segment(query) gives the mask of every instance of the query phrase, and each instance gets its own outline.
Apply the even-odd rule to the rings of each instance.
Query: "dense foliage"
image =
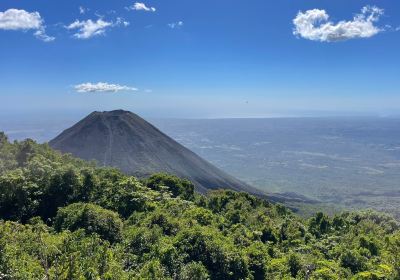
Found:
[[[345,213],[331,217],[318,213],[308,220],[303,220],[283,206],[264,201],[248,194],[224,190],[214,191],[205,196],[195,193],[192,183],[166,174],[156,174],[142,181],[125,175],[114,169],[97,168],[92,164],[53,151],[46,145],[39,145],[31,140],[9,143],[6,136],[0,132],[0,279],[224,279],[400,279],[400,235],[398,223],[386,215],[373,212]]]

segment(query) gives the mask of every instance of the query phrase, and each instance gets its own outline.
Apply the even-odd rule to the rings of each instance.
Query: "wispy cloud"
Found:
[[[55,40],[55,37],[54,37],[47,35],[44,28],[37,30],[34,34],[35,37],[45,42],[51,42]]]
[[[85,8],[86,7],[80,6],[79,9],[80,14],[84,14],[89,10]]]
[[[183,21],[179,21],[177,22],[169,23],[168,26],[169,27],[172,29],[178,28],[183,26],[184,24],[184,22]]]
[[[361,13],[355,15],[353,19],[349,21],[340,21],[336,23],[329,21],[329,16],[325,10],[315,9],[304,12],[299,11],[293,22],[295,26],[293,34],[309,40],[325,42],[335,42],[358,38],[368,38],[373,36],[384,30],[374,24],[379,21],[380,17],[384,14],[384,10],[374,6],[366,6],[362,8]]]
[[[88,39],[97,36],[106,34],[106,29],[109,28],[119,26],[128,26],[129,22],[124,20],[124,19],[119,17],[115,22],[110,21],[106,21],[100,18],[96,22],[90,19],[85,21],[81,21],[77,20],[66,27],[67,29],[72,30],[78,30],[73,36],[78,39]]]
[[[132,6],[127,7],[128,10],[144,11],[149,12],[155,12],[156,10],[156,8],[154,7],[150,7],[146,6],[146,4],[139,2],[134,3]]]
[[[101,35],[105,34],[106,28],[112,26],[112,22],[108,22],[101,19],[96,20],[98,21],[93,21],[89,19],[90,20],[82,21],[77,20],[66,27],[66,28],[70,30],[76,29],[79,31],[73,35],[75,36],[73,37],[80,39],[87,39],[92,37]]]
[[[44,21],[38,12],[28,12],[24,10],[13,9],[9,9],[3,12],[0,12],[0,29],[7,30],[11,30],[15,31],[20,30],[24,31],[29,30],[35,30],[34,34],[37,38],[46,42],[50,42],[55,40],[55,37],[48,36],[45,31],[46,28],[44,24]]]
[[[121,25],[125,27],[129,26],[130,24],[130,22],[126,21],[124,18],[120,17],[118,17],[115,23],[116,26],[120,26]]]
[[[98,82],[100,83],[85,83],[79,84],[74,86],[75,90],[80,93],[99,93],[104,92],[113,93],[131,91],[136,91],[139,89],[132,87],[116,84],[111,84],[103,82]]]

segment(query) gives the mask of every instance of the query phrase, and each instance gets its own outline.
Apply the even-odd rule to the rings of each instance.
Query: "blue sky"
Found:
[[[18,0],[1,0],[0,6],[0,111],[5,112],[88,112],[94,110],[128,109],[149,117],[238,117],[365,114],[391,115],[400,113],[400,30],[400,1],[368,1],[330,0],[300,1],[284,0],[280,1],[192,0],[132,1]],[[317,17],[312,30],[307,30],[311,17]]]

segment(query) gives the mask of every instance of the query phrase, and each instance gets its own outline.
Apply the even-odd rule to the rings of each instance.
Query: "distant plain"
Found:
[[[164,132],[218,167],[260,189],[268,192],[295,193],[319,201],[324,207],[333,209],[372,208],[394,214],[398,219],[400,215],[400,118],[363,118],[279,118],[257,119],[147,119]],[[40,142],[48,141],[77,120],[76,119],[53,120],[8,122],[0,122],[0,131],[4,131],[13,139],[32,138]]]

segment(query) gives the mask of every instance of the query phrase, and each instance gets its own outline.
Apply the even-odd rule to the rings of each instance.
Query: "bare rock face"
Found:
[[[128,174],[143,177],[159,172],[167,172],[192,181],[200,192],[205,192],[210,189],[222,188],[248,192],[261,195],[260,191],[244,183],[220,170],[160,131],[155,127],[140,117],[128,111],[117,110],[108,112],[94,112],[70,128],[63,132],[49,143],[51,147],[64,153],[70,153],[75,156],[87,160],[96,160],[100,165],[115,167]]]

